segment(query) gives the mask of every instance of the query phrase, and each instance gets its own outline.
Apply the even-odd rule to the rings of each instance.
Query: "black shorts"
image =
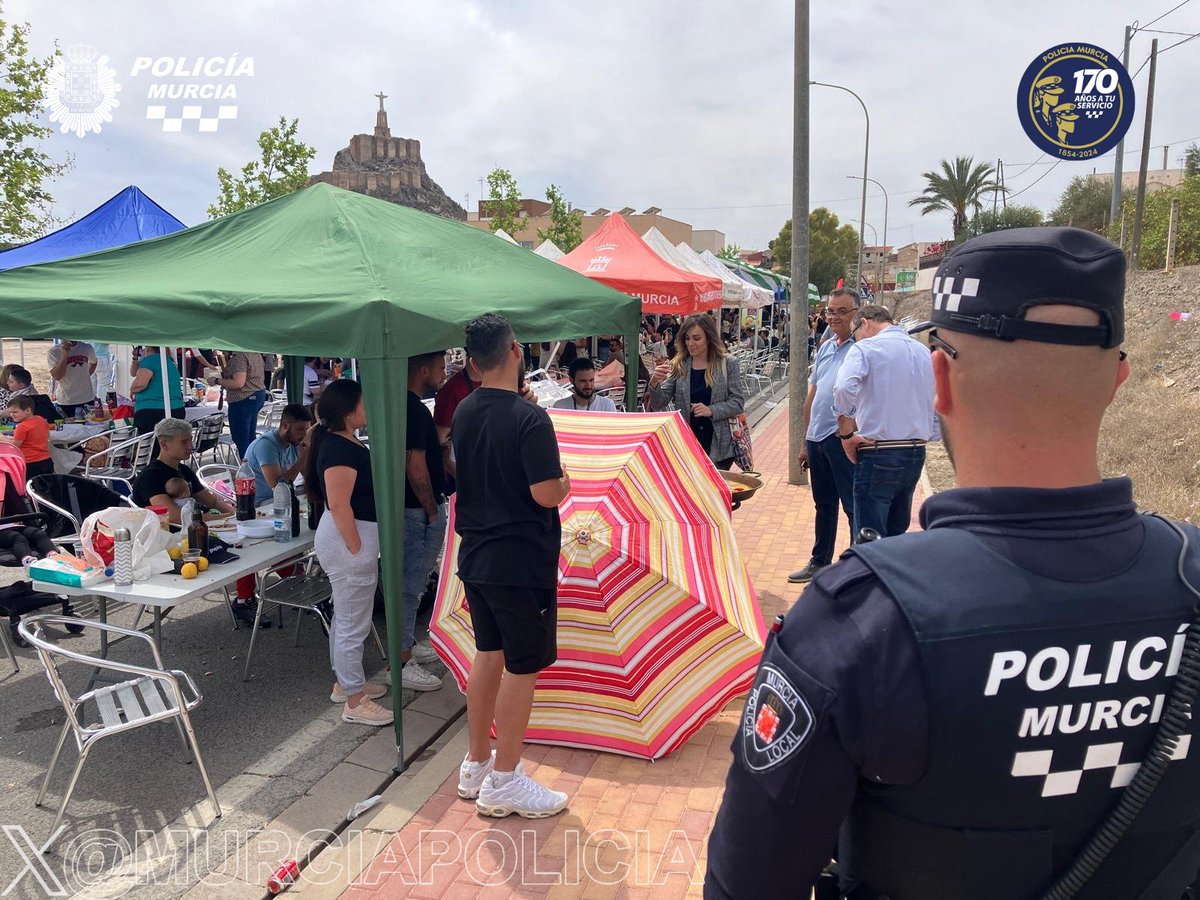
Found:
[[[482,652],[503,650],[506,670],[513,674],[534,674],[554,663],[557,658],[557,599],[555,590],[488,584],[464,584],[477,650]]]

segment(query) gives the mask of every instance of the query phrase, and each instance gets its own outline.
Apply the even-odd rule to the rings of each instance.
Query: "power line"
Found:
[[[1143,31],[1148,33],[1163,34],[1188,36],[1189,32],[1174,31],[1154,29],[1138,29],[1139,33]]]
[[[1009,195],[1008,199],[1013,199],[1028,190],[1034,186],[1054,170],[1063,160],[1059,159],[1055,164],[1048,169],[1040,176],[1024,188],[1016,193]]]
[[[1182,40],[1168,46],[1157,52],[1159,56],[1172,49],[1200,37],[1200,33],[1194,33],[1186,37]],[[1150,55],[1146,59],[1133,75],[1130,77],[1135,79],[1150,61]]]
[[[1183,0],[1179,4],[1147,23],[1147,25],[1143,28],[1138,28],[1135,22],[1134,29],[1135,33],[1137,31],[1144,30],[1187,4],[1191,0]]]

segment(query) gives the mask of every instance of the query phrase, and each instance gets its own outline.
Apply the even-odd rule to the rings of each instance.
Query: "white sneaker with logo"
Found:
[[[402,672],[402,687],[418,691],[431,691],[440,689],[442,685],[442,680],[419,665],[414,658],[404,665]]]
[[[412,658],[420,664],[436,663],[440,661],[437,652],[429,640],[415,642],[411,648]]]
[[[459,797],[465,799],[475,799],[479,797],[481,787],[487,775],[493,771],[495,755],[494,749],[488,759],[482,762],[474,762],[465,758],[460,766],[458,792]]]
[[[477,811],[483,815],[500,818],[513,814],[529,819],[546,818],[562,812],[568,806],[568,796],[564,793],[552,790],[541,785],[527,775],[522,764],[519,763],[507,783],[497,786],[496,773],[492,772],[484,779],[476,805]]]

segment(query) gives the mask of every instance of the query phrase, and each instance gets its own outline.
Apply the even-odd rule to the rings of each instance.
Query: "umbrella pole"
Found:
[[[25,368],[25,339],[20,337],[19,342],[19,354],[20,364]]]
[[[164,409],[164,418],[169,418],[171,414],[169,375],[167,346],[161,344],[159,348],[160,362],[160,369],[162,377],[162,385]]]
[[[398,365],[398,371],[407,372],[407,358],[393,359],[370,358],[362,360],[362,372],[366,387],[364,394],[367,407],[372,467],[377,503],[378,523],[383,571],[380,583],[384,594],[387,629],[387,647],[394,688],[391,694],[393,708],[396,757],[395,771],[401,772],[405,770],[401,676],[402,645],[404,622],[403,595],[404,508],[403,503],[407,404],[389,400],[389,391],[394,393],[395,371],[390,365]]]

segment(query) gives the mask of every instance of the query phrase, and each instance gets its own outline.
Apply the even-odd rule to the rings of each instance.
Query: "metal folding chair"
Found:
[[[18,628],[23,638],[35,647],[56,697],[63,707],[66,719],[34,805],[41,806],[68,735],[74,737],[79,756],[62,797],[50,835],[42,851],[53,845],[60,835],[60,823],[90,750],[100,739],[162,721],[172,720],[178,728],[185,747],[194,759],[216,817],[222,813],[200,751],[189,713],[201,703],[202,695],[194,680],[182,670],[167,669],[152,638],[142,632],[104,623],[88,621],[86,627],[145,641],[149,645],[154,661],[154,666],[144,666],[91,656],[61,647],[49,639],[44,626],[77,624],[78,620],[56,615],[38,615],[23,620]],[[74,663],[100,670],[107,670],[133,676],[127,680],[74,694],[66,686],[60,667],[64,663]]]
[[[300,627],[305,613],[310,612],[319,617],[326,634],[331,626],[334,613],[331,588],[328,577],[321,568],[312,550],[293,559],[283,561],[257,575],[257,590],[259,599],[244,668],[243,680],[248,681],[256,641],[260,631],[259,624],[268,604],[272,604],[282,613],[282,607],[290,607],[298,611],[293,646],[299,646]],[[387,656],[378,632],[372,622],[371,632],[381,657],[386,660]],[[282,614],[279,623],[282,628]]]
[[[225,412],[220,412],[193,421],[193,453],[191,459],[193,467],[201,465],[204,453],[212,453],[214,461],[224,432],[225,422]]]
[[[153,450],[155,437],[152,432],[119,443],[110,445],[107,449],[93,455],[86,461],[82,471],[83,477],[92,480],[107,482],[110,486],[116,481],[125,484],[128,492],[132,494],[132,483],[138,472],[150,462]]]

